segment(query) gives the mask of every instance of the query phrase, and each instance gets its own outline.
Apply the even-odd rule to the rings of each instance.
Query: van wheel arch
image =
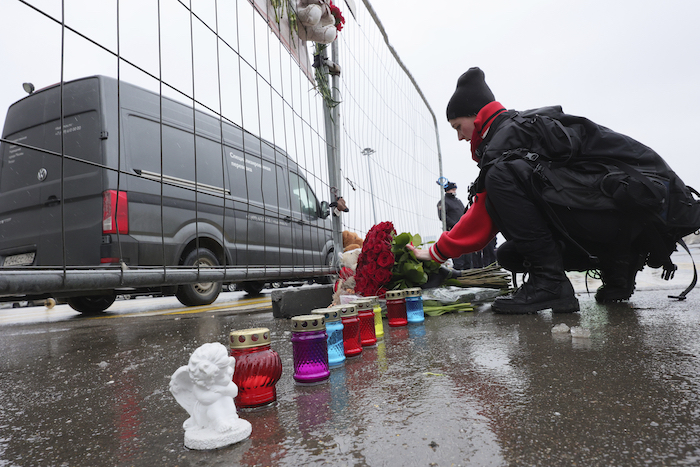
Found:
[[[186,265],[185,261],[187,258],[197,247],[206,249],[213,253],[219,265],[223,265],[230,264],[230,260],[223,247],[217,240],[209,237],[200,236],[199,239],[195,238],[191,239],[183,248],[179,258],[178,265]]]

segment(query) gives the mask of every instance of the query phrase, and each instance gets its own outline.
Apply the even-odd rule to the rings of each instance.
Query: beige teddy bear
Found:
[[[342,233],[342,238],[344,251],[348,251],[357,248],[362,248],[363,244],[363,240],[357,233],[351,232],[345,229]]]

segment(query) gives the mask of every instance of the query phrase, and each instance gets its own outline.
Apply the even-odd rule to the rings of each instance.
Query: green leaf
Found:
[[[404,248],[402,247],[403,248],[392,247],[392,253],[394,256],[395,263],[399,263],[407,261],[411,256],[408,251]]]
[[[393,243],[398,247],[403,248],[408,244],[411,242],[412,238],[410,234],[405,232],[396,236]]]
[[[417,284],[425,283],[427,280],[427,274],[424,273],[422,268],[410,269],[405,273],[407,280]]]
[[[411,241],[414,246],[418,246],[422,245],[422,239],[420,235],[418,234],[413,235],[413,236]]]

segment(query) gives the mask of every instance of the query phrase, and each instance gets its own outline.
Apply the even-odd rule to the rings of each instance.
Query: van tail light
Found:
[[[108,190],[103,193],[103,220],[102,222],[104,234],[110,234],[117,233],[117,227],[119,234],[129,234],[128,207],[127,192],[112,190]]]

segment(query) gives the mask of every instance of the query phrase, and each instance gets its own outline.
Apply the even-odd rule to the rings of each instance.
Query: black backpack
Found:
[[[559,105],[520,112],[510,111],[503,115],[518,127],[520,138],[525,133],[530,139],[528,146],[508,151],[502,157],[526,159],[534,168],[533,187],[540,193],[542,204],[555,225],[567,239],[580,248],[595,261],[594,257],[572,239],[558,220],[549,204],[557,204],[585,209],[615,209],[633,215],[645,224],[643,243],[648,251],[647,264],[653,268],[664,267],[663,278],[669,280],[677,268],[669,258],[679,244],[690,253],[682,238],[700,229],[700,199],[700,195],[695,189],[688,187],[656,152],[631,138],[596,124],[586,118],[565,114]],[[694,261],[694,277],[690,286],[676,298],[683,299],[698,281]]]

